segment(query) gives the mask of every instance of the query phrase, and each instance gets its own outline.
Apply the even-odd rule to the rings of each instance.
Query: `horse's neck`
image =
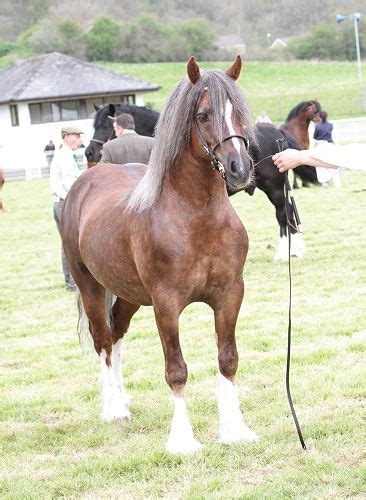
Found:
[[[214,205],[225,203],[228,199],[225,184],[222,178],[218,172],[213,170],[209,161],[193,157],[190,153],[185,153],[180,160],[177,160],[165,177],[163,184],[163,192],[171,194],[174,190],[174,196],[178,196],[180,203],[200,210],[206,207],[208,210]]]
[[[292,134],[299,143],[302,148],[307,149],[309,146],[309,141],[308,128],[311,120],[299,116],[294,118],[290,121],[284,124],[283,129],[287,131]]]

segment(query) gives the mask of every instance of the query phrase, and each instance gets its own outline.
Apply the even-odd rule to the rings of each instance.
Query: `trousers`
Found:
[[[73,278],[70,271],[64,250],[62,243],[61,244],[61,261],[66,287],[70,288],[74,288],[76,286]],[[64,200],[59,200],[61,201],[54,202],[54,207],[53,209],[54,217],[58,231],[61,237],[61,233],[60,224],[62,211]]]

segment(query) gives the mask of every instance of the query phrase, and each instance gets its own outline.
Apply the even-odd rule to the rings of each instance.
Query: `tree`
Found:
[[[113,60],[115,56],[115,50],[119,43],[119,24],[109,17],[107,16],[101,16],[94,22],[90,31],[84,35],[86,46],[86,55],[89,60]]]
[[[190,19],[181,24],[178,29],[178,33],[181,40],[181,45],[183,49],[183,57],[185,59],[191,55],[195,55],[195,57],[202,59],[204,55],[214,51],[214,42],[216,35],[211,25],[205,21],[197,19]]]
[[[158,22],[153,16],[144,14],[138,17],[136,21],[125,26],[124,30],[125,34],[122,40],[120,54],[123,59],[132,62],[170,61],[175,59],[175,55],[172,49],[174,35],[172,29],[166,27]]]
[[[66,18],[57,24],[56,28],[56,32],[53,44],[58,52],[74,56],[80,56],[83,52],[81,37],[81,28],[73,19]]]

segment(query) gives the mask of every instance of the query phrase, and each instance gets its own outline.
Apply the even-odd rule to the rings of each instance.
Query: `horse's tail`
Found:
[[[299,176],[302,180],[315,184],[319,184],[316,173],[316,169],[314,167],[306,165],[302,165],[297,167],[295,171]],[[289,148],[300,150],[302,149],[298,142],[291,134],[284,130],[280,129],[281,132],[284,136],[287,141]]]
[[[79,341],[81,347],[84,352],[90,352],[94,348],[92,336],[90,330],[90,324],[83,305],[79,289],[77,289],[76,298],[79,316],[77,325],[77,329]],[[109,290],[105,290],[105,317],[108,325],[111,329],[112,323],[112,307],[117,298]]]

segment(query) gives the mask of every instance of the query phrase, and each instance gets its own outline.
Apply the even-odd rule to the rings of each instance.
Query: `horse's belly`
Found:
[[[150,295],[143,285],[138,275],[129,262],[122,258],[113,260],[116,256],[110,255],[102,259],[84,257],[83,260],[88,269],[96,280],[107,289],[115,295],[131,303],[143,305],[152,305],[152,300]]]

